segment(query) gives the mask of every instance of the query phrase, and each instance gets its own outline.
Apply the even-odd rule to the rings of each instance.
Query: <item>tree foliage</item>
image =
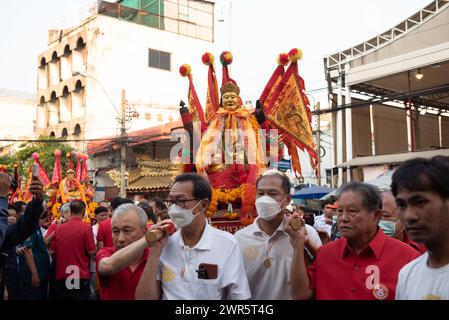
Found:
[[[30,166],[33,162],[32,154],[36,151],[39,155],[39,159],[51,179],[51,177],[55,160],[54,150],[58,149],[61,150],[61,164],[64,171],[67,167],[67,161],[66,154],[71,151],[72,155],[72,160],[75,164],[76,160],[75,150],[66,143],[62,143],[58,141],[52,142],[45,141],[39,142],[40,141],[24,143],[20,146],[18,151],[12,155],[0,157],[0,164],[6,164],[11,169],[16,162],[19,166],[19,172],[22,177],[27,177]],[[43,136],[39,136],[38,140],[51,140],[51,138]]]

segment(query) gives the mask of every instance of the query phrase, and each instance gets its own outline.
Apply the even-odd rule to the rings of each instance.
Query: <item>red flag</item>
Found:
[[[76,168],[75,179],[78,179],[76,180],[81,181],[82,176],[81,163],[82,154],[79,151],[77,154],[77,161]]]
[[[179,70],[180,74],[184,77],[188,77],[189,82],[188,99],[188,108],[190,113],[192,117],[192,121],[200,121],[201,125],[201,131],[203,132],[206,127],[205,119],[203,110],[197,95],[193,82],[191,74],[191,67],[187,64],[183,64]]]
[[[67,152],[66,156],[67,160],[67,167],[68,171],[70,169],[74,170],[74,166],[71,157],[72,159],[72,154],[71,152]]]
[[[208,66],[208,83],[206,103],[206,113],[205,117],[206,123],[209,123],[215,113],[219,107],[219,102],[218,87],[214,65],[214,57],[212,53],[206,52],[202,57],[202,62]]]
[[[44,187],[48,187],[49,186],[51,182],[46,171],[45,170],[39,160],[39,154],[36,152],[35,151],[32,155],[34,162],[38,164],[38,176],[41,182],[43,183]],[[28,179],[27,188],[28,190],[29,184],[31,182],[32,170],[32,166],[31,164],[29,171],[29,175]]]
[[[308,100],[304,92],[304,82],[299,76],[298,71],[297,60],[301,57],[301,53],[299,49],[292,49],[289,53],[291,63],[265,107],[266,116],[269,123],[280,130],[282,138],[288,148],[292,161],[292,169],[301,176],[301,169],[296,147],[306,151],[309,154],[311,167],[316,170],[318,158],[316,154],[311,125],[311,116],[308,104]]]
[[[88,157],[85,153],[85,155],[83,155],[82,176],[81,182],[84,183],[88,183],[89,181],[88,171],[87,162]]]
[[[53,173],[51,183],[54,185],[59,185],[62,179],[61,167],[61,163],[60,159],[61,155],[61,151],[58,149],[57,148],[54,152],[55,160],[53,171]]]

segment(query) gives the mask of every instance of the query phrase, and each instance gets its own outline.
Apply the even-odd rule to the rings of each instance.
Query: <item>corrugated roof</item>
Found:
[[[373,165],[390,164],[398,164],[403,162],[409,159],[421,157],[424,158],[431,158],[438,155],[449,156],[449,149],[436,149],[438,150],[433,150],[403,153],[383,155],[372,156],[355,158],[351,160],[337,166],[342,168],[347,167],[353,167]]]
[[[167,189],[171,188],[174,178],[173,176],[169,175],[165,175],[163,176],[159,176],[143,177],[131,184],[127,187],[127,191],[152,190],[159,189]]]
[[[139,145],[159,140],[170,139],[171,130],[178,128],[182,128],[182,122],[179,120],[157,126],[135,131],[128,132],[128,138],[136,140],[128,142],[128,146],[132,146]],[[118,136],[107,136],[109,137],[100,138],[96,141],[89,142],[87,148],[87,152],[89,155],[93,155],[108,151],[111,141],[118,141]]]

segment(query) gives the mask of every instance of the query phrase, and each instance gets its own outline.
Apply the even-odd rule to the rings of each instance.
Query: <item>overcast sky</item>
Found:
[[[305,80],[307,90],[323,89],[314,94],[319,99],[324,92],[323,57],[327,54],[348,48],[385,31],[414,13],[432,1],[428,0],[323,0],[319,1],[307,0],[232,0],[231,20],[228,13],[229,0],[217,0],[216,5],[216,20],[221,18],[225,22],[216,22],[216,56],[224,49],[231,49],[234,55],[234,62],[231,69],[231,76],[236,79],[241,88],[243,100],[252,100],[258,97],[275,66],[275,59],[278,53],[287,51],[294,47],[300,47],[304,53],[304,59],[299,65],[301,75]],[[32,92],[36,91],[37,55],[46,49],[48,29],[70,23],[80,9],[87,6],[93,0],[32,0],[12,1],[0,0],[0,68],[1,72],[0,88],[4,88]]]

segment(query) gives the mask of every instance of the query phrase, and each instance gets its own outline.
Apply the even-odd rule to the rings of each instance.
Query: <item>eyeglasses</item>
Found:
[[[191,198],[193,199],[168,199],[164,200],[165,205],[168,207],[169,207],[174,204],[178,206],[178,207],[185,208],[185,206],[186,202],[190,201],[197,200],[196,198]]]

